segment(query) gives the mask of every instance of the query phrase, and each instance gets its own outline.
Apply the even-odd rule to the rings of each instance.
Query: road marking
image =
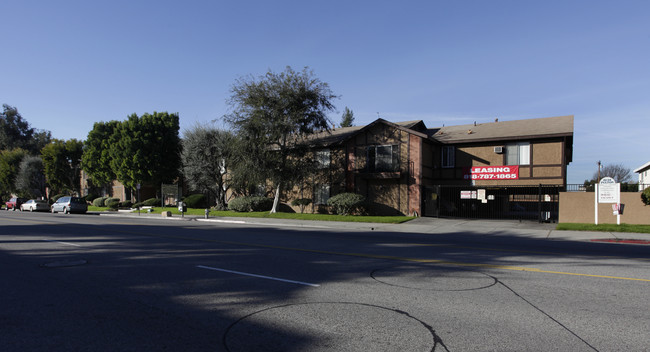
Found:
[[[44,241],[56,243],[67,245],[79,247],[81,247],[82,246],[77,244],[66,242],[58,241],[54,240],[50,240],[44,239]]]
[[[98,230],[113,233],[133,234],[142,236],[186,240],[225,244],[230,245],[251,247],[277,249],[310,253],[315,253],[333,255],[361,257],[366,258],[404,261],[411,262],[440,264],[473,267],[482,267],[496,269],[554,274],[612,279],[634,281],[650,282],[650,279],[645,279],[613,276],[554,271],[544,270],[536,268],[521,267],[493,264],[453,262],[434,259],[423,259],[394,256],[339,252],[300,248],[286,247],[271,245],[257,244],[231,241],[215,240],[200,238],[159,234],[111,229],[112,230],[100,229],[95,229]],[[86,228],[90,225],[70,224],[66,224],[66,226]],[[630,258],[636,260],[646,260],[646,258]],[[7,220],[20,221],[16,219],[9,219]],[[23,221],[26,222],[36,222],[34,221]]]
[[[201,265],[197,265],[198,269],[199,268],[235,274],[240,275],[253,277],[272,280],[284,282],[297,284],[309,286],[314,287],[320,287],[320,285],[298,281],[283,279],[279,278],[248,273],[224,269],[205,266]]]

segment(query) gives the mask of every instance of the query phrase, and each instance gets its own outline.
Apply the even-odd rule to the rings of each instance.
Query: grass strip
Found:
[[[558,230],[581,231],[589,231],[612,232],[642,233],[650,233],[650,225],[641,225],[623,224],[619,225],[613,224],[602,224],[594,225],[596,224],[574,223],[559,223],[556,228]]]
[[[280,212],[272,214],[268,212],[248,212],[244,213],[231,211],[220,211],[210,210],[209,217],[231,217],[254,218],[285,219],[305,220],[314,221],[330,221],[353,222],[390,223],[395,224],[402,223],[414,219],[414,217],[402,216],[359,216],[353,215],[347,216],[327,214],[287,213]],[[150,213],[159,214],[163,211],[169,211],[174,215],[180,216],[178,209],[174,207],[154,207]],[[204,216],[204,209],[196,209],[188,208],[184,215],[197,216]],[[88,211],[104,212],[102,211],[110,212],[109,208],[89,206]],[[141,213],[148,213],[148,209],[142,209]]]

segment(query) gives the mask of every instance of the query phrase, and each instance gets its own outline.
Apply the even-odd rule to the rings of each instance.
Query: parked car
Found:
[[[84,198],[66,196],[59,198],[56,202],[52,204],[51,209],[52,213],[60,212],[67,213],[87,213],[87,204]]]
[[[14,197],[5,203],[6,209],[7,210],[13,210],[20,209],[21,204],[22,204],[28,200],[25,198]]]
[[[20,210],[23,211],[31,211],[29,212],[38,211],[46,211],[50,210],[50,206],[46,200],[32,199],[20,205]]]

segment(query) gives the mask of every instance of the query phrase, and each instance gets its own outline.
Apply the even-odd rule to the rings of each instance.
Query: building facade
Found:
[[[395,123],[380,119],[366,126],[339,128],[317,134],[310,140],[316,162],[316,171],[312,179],[288,192],[283,202],[289,203],[296,198],[312,198],[311,212],[324,211],[328,197],[344,192],[363,194],[368,201],[370,213],[382,215],[430,215],[441,206],[441,187],[466,187],[452,193],[460,196],[469,194],[470,199],[479,200],[486,204],[505,203],[497,196],[490,197],[485,190],[503,188],[507,186],[531,186],[550,185],[562,187],[566,185],[568,164],[572,161],[573,139],[573,116],[556,117],[432,128],[428,128],[423,121],[414,121]],[[506,199],[507,204],[498,207],[510,207],[513,199]],[[519,206],[523,208],[525,197],[520,197]],[[462,205],[450,204],[450,208]]]
[[[646,187],[650,186],[650,162],[646,163],[633,171],[638,174],[638,177],[639,191],[643,191],[645,187]]]

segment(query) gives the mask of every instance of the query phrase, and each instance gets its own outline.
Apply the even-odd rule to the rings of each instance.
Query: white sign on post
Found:
[[[610,177],[605,177],[600,181],[598,189],[598,203],[619,203],[620,195],[620,184],[616,183],[614,179]]]
[[[605,177],[596,185],[595,218],[595,224],[598,225],[598,203],[612,203],[615,210],[614,215],[618,216],[617,217],[617,224],[620,225],[620,212],[618,211],[620,208],[620,183],[616,183],[614,179],[610,177]]]

